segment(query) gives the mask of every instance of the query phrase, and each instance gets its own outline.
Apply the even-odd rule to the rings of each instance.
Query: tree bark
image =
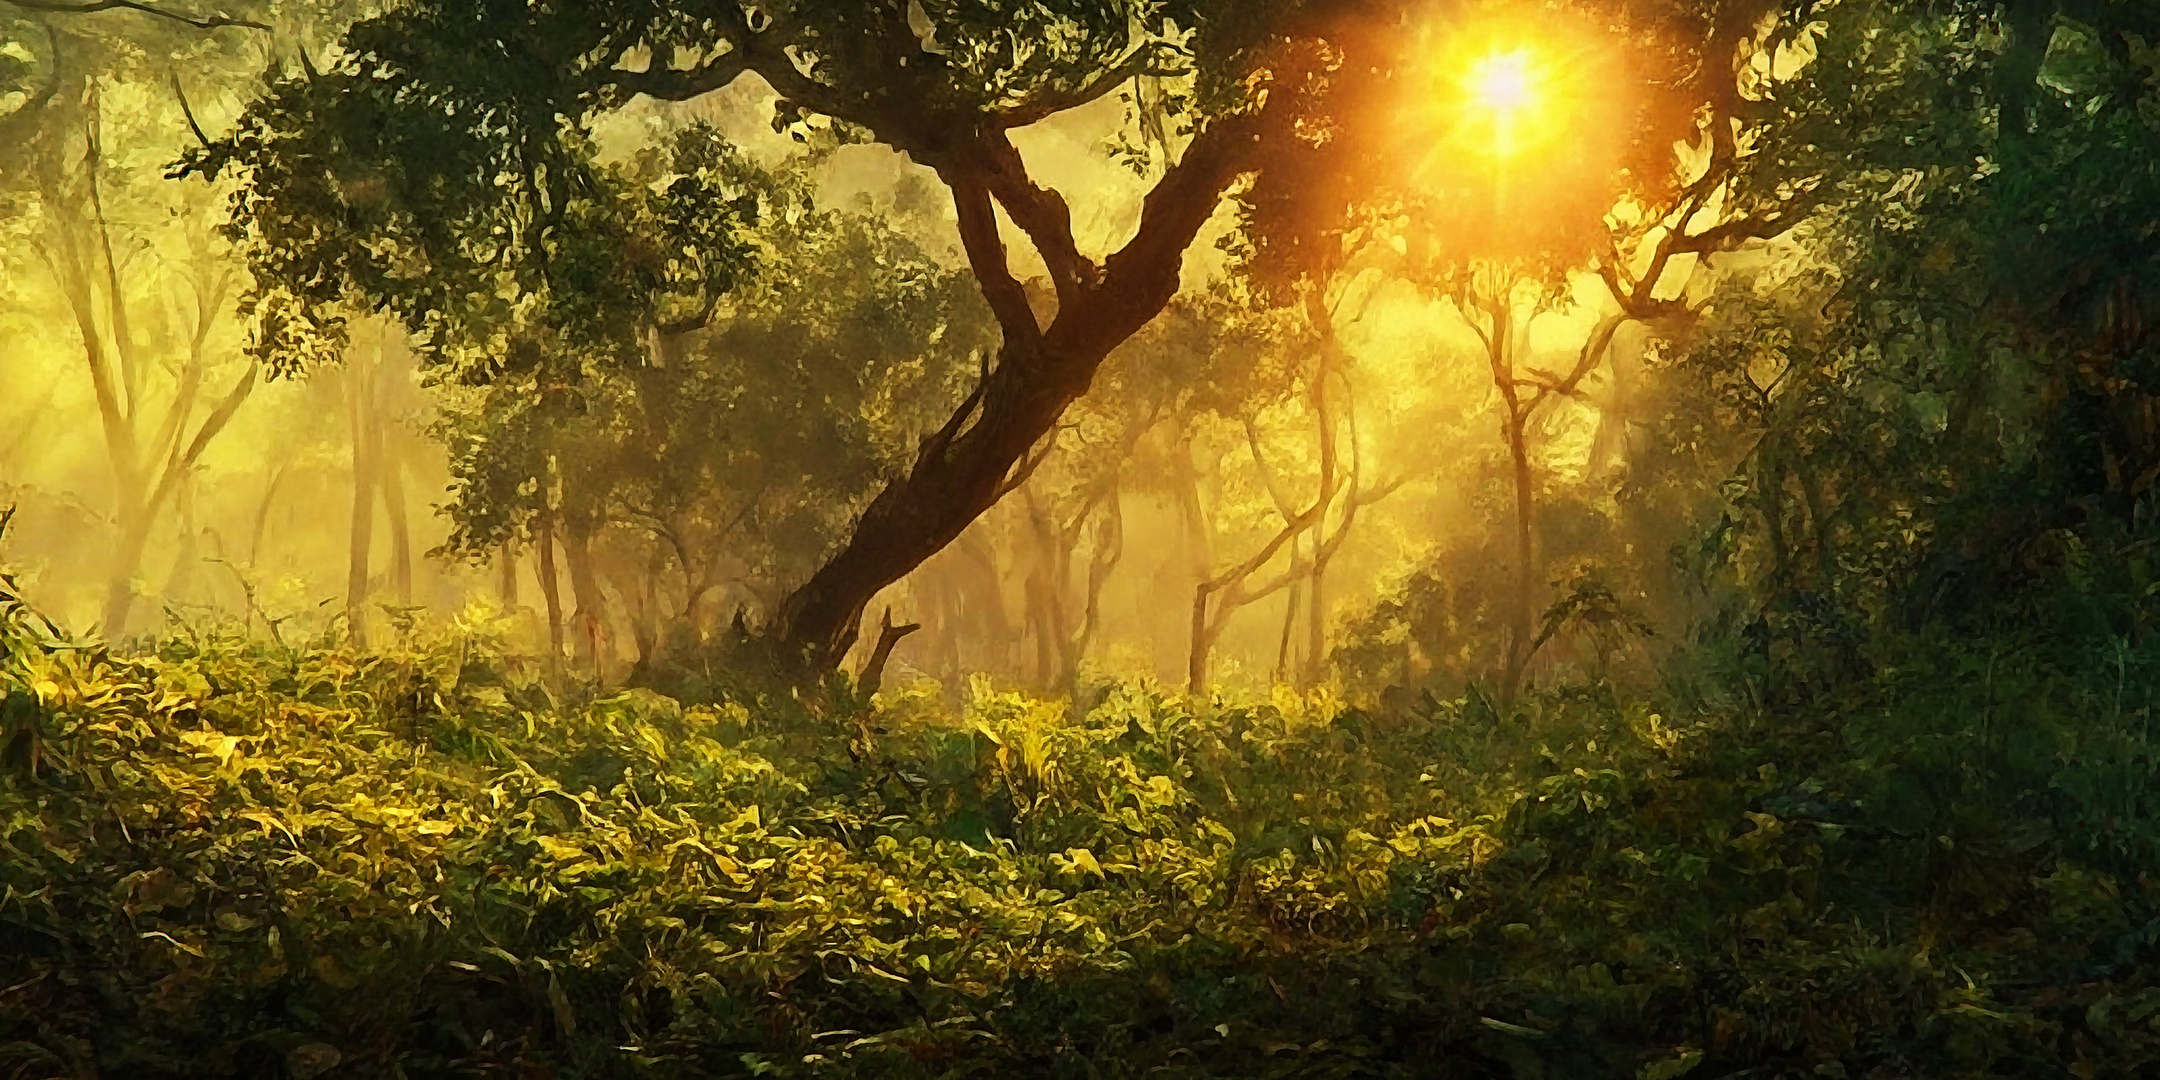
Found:
[[[1335,420],[1327,387],[1337,368],[1332,312],[1321,285],[1307,291],[1306,316],[1320,337],[1305,397],[1316,426],[1318,469],[1316,490],[1312,501],[1301,510],[1266,455],[1259,429],[1249,414],[1244,421],[1247,445],[1283,524],[1276,534],[1250,558],[1202,582],[1196,590],[1189,648],[1188,692],[1197,694],[1205,687],[1211,653],[1231,615],[1242,607],[1287,588],[1293,590],[1278,658],[1278,670],[1288,658],[1290,629],[1297,604],[1296,589],[1310,575],[1311,561],[1301,561],[1300,550],[1305,533],[1315,533],[1311,545],[1315,556],[1327,543],[1327,513],[1345,487],[1337,469],[1338,451]],[[1283,572],[1256,587],[1248,584],[1252,576],[1265,567],[1286,544],[1290,549],[1289,565]],[[1354,474],[1349,485],[1351,498],[1356,495]]]
[[[1293,630],[1298,623],[1305,582],[1295,582],[1289,586],[1286,597],[1283,622],[1278,641],[1278,652],[1272,678],[1277,683],[1290,682],[1296,659],[1292,653],[1295,636]],[[1290,545],[1289,557],[1293,566],[1300,562],[1300,539],[1293,538]]]
[[[1135,238],[1099,266],[1076,251],[1068,208],[1058,194],[1033,184],[1017,151],[1001,131],[984,132],[972,144],[917,155],[930,158],[954,196],[963,248],[1003,333],[997,363],[941,429],[927,438],[909,472],[890,480],[865,510],[844,547],[781,602],[769,629],[785,660],[826,671],[837,665],[856,639],[864,610],[873,597],[950,543],[1009,490],[1014,473],[1074,400],[1085,393],[1105,356],[1158,314],[1176,292],[1184,254],[1233,181],[1250,168],[1261,128],[1253,116],[1222,120],[1199,136],[1146,198]],[[1012,275],[994,210],[1004,207],[1051,266],[1059,310],[1046,327],[1039,323],[1018,280]]]
[[[539,580],[544,599],[548,647],[546,669],[551,676],[559,671],[564,652],[564,637],[560,588],[555,550],[555,524],[553,510],[543,509],[536,517],[533,528],[537,548]]]
[[[1037,687],[1048,691],[1060,685],[1065,640],[1069,632],[1064,596],[1070,581],[1072,551],[1066,546],[1064,531],[1030,488],[1023,493],[1023,520],[1031,551],[1023,583],[1029,635],[1033,639]]]
[[[144,384],[151,366],[138,353],[110,223],[103,206],[101,107],[96,81],[56,77],[38,104],[63,88],[80,103],[84,143],[78,173],[70,174],[56,152],[35,162],[37,193],[49,217],[38,250],[62,293],[82,346],[115,485],[114,518],[121,534],[112,564],[101,624],[108,637],[124,636],[136,596],[135,585],[153,525],[166,500],[251,391],[255,374],[252,367],[189,437],[188,430],[208,368],[205,345],[231,279],[198,259],[196,289],[195,322],[176,388],[145,442],[144,422],[149,418]]]
[[[666,574],[667,558],[664,549],[655,544],[649,551],[646,565],[642,573],[627,571],[632,580],[622,588],[634,606],[630,621],[636,656],[630,677],[634,680],[649,672],[659,658],[664,622],[662,609],[663,583]]]
[[[575,635],[571,645],[576,665],[596,674],[604,674],[603,669],[611,658],[612,646],[607,627],[606,603],[595,569],[591,543],[598,527],[595,518],[588,514],[565,511],[559,518],[563,527],[562,547],[568,566],[576,608],[571,620]]]
[[[1098,525],[1089,563],[1080,627],[1067,638],[1063,652],[1060,677],[1062,686],[1072,688],[1077,685],[1080,664],[1085,657],[1101,624],[1101,599],[1109,579],[1121,561],[1124,551],[1124,524],[1121,486],[1113,476],[1107,496],[1107,512]]]

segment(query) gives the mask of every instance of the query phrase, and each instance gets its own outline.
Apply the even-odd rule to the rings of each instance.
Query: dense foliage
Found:
[[[365,656],[329,640],[282,647],[199,627],[134,660],[62,636],[6,595],[7,772],[0,786],[4,1056],[13,1075],[993,1075],[1625,1075],[2140,1076],[2159,1062],[2160,812],[2149,723],[2160,657],[2140,642],[1912,640],[1898,662],[1801,710],[1764,709],[1728,695],[1651,709],[1592,686],[1542,693],[1504,720],[1478,698],[1364,713],[1315,694],[1240,705],[1187,703],[1142,686],[1112,688],[1082,712],[979,687],[957,717],[906,693],[879,703],[742,690],[709,705],[640,692],[553,695],[497,647],[484,614]]]

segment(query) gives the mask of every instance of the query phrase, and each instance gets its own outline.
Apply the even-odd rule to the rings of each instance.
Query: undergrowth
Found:
[[[770,692],[689,704],[649,692],[551,691],[481,621],[410,630],[395,648],[362,655],[331,639],[287,646],[212,626],[180,632],[138,658],[68,638],[5,589],[0,591],[0,1073],[10,1077],[1441,1076],[1489,1077],[2140,1077],[2160,1068],[2160,912],[2149,645],[2068,659],[2031,644],[1912,641],[1862,679],[1775,707],[1734,694],[1659,708],[1593,686],[1534,693],[1505,718],[1478,696],[1361,713],[1318,693],[1236,704],[1117,686],[1084,710],[977,685],[956,715],[922,692],[862,702]]]

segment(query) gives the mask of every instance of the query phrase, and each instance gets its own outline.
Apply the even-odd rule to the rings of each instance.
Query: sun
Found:
[[[1518,113],[1534,108],[1538,97],[1529,55],[1524,49],[1511,52],[1487,55],[1474,62],[1469,72],[1467,81],[1477,105],[1497,113]]]
[[[1526,47],[1489,50],[1466,65],[1459,74],[1462,106],[1485,151],[1501,157],[1515,157],[1540,139],[1551,128],[1552,94],[1549,75],[1533,51]]]

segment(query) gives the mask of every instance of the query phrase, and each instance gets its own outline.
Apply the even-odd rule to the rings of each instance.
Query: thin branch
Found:
[[[184,24],[201,30],[212,30],[228,27],[248,28],[268,32],[273,28],[258,21],[222,16],[192,16],[156,7],[133,0],[86,0],[80,3],[69,3],[58,0],[0,0],[15,7],[32,12],[55,14],[91,14],[111,10],[129,10]]]
[[[1603,360],[1620,326],[1636,318],[1632,313],[1622,312],[1606,316],[1597,325],[1579,353],[1577,363],[1565,378],[1557,378],[1547,372],[1532,369],[1532,374],[1544,377],[1539,380],[1518,380],[1519,384],[1535,386],[1539,391],[1531,400],[1529,409],[1534,410],[1549,395],[1579,397],[1579,385]]]
[[[1266,458],[1256,423],[1252,414],[1248,413],[1240,418],[1247,437],[1248,446],[1261,473],[1264,485],[1281,516],[1287,520],[1294,518],[1298,513],[1293,500],[1283,486],[1280,474]]]
[[[1161,63],[1163,47],[1136,46],[1122,59],[1079,86],[1063,90],[1049,90],[1039,93],[1025,101],[997,112],[995,118],[999,128],[1025,127],[1059,113],[1089,104],[1105,96],[1130,79],[1151,75],[1168,77],[1183,74],[1182,70]]]
[[[1017,464],[1012,472],[997,490],[995,499],[1000,500],[1026,483],[1055,450],[1057,436],[1060,429],[1054,429],[1045,435],[1039,449]]]
[[[621,93],[627,98],[643,95],[666,101],[687,101],[727,87],[751,68],[748,50],[736,46],[726,53],[688,69],[656,67],[640,72],[607,70],[605,85]]]
[[[210,147],[210,141],[193,112],[176,69],[171,76],[171,83],[189,128],[198,140],[199,144],[206,149]]]
[[[951,415],[944,425],[921,443],[914,466],[915,471],[921,470],[925,464],[941,457],[982,403],[989,375],[986,367],[975,386]]]

